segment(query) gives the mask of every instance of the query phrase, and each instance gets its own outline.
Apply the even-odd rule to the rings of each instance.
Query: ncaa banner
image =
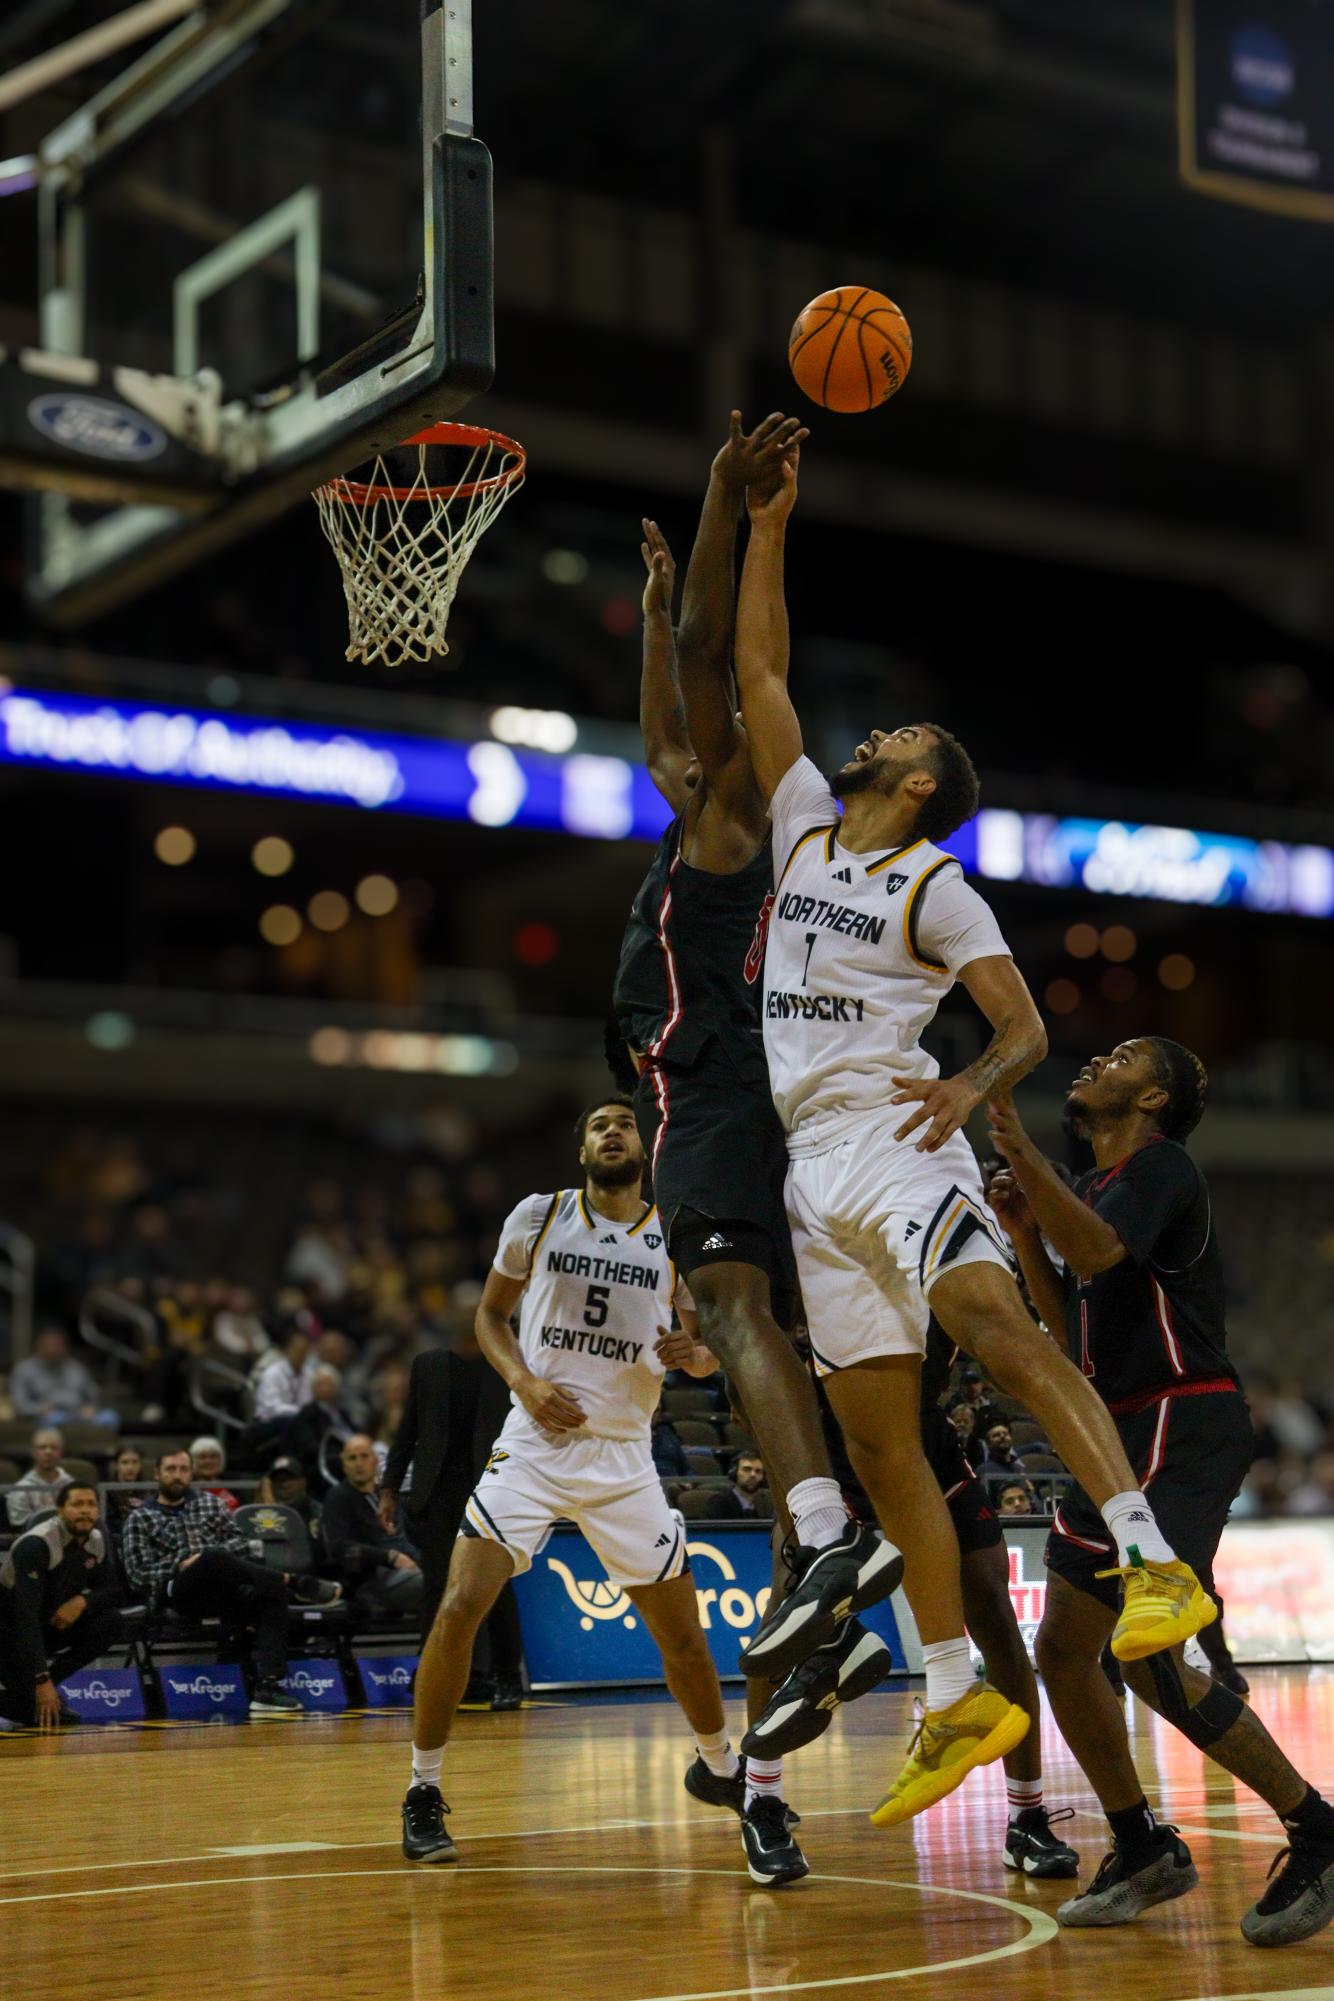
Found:
[[[370,1708],[410,1707],[412,1703],[412,1686],[418,1662],[418,1654],[371,1656],[359,1654],[355,1657],[365,1696],[365,1705]]]
[[[174,1720],[246,1720],[249,1709],[248,1697],[241,1668],[231,1663],[170,1665],[160,1670],[160,1684],[166,1716]]]
[[[1201,192],[1295,216],[1334,221],[1334,0],[1177,0],[1179,157],[1182,180]]]
[[[333,1659],[311,1658],[293,1664],[281,1681],[281,1687],[300,1702],[304,1711],[341,1712],[349,1706],[342,1670]]]
[[[663,1682],[660,1655],[631,1599],[606,1580],[602,1567],[579,1531],[571,1525],[560,1525],[526,1574],[515,1580],[530,1680],[536,1688]],[[771,1565],[768,1525],[731,1525],[714,1529],[688,1522],[688,1551],[701,1621],[720,1677],[738,1679],[740,1646],[756,1629],[770,1600]],[[890,1645],[895,1670],[905,1670],[904,1648],[891,1605],[885,1604],[858,1615]]]
[[[61,1696],[82,1722],[95,1724],[145,1720],[146,1710],[143,1689],[137,1669],[101,1669],[87,1667],[69,1676],[60,1685]]]

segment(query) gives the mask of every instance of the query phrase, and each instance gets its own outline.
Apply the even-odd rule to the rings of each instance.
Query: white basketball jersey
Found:
[[[979,957],[1009,953],[987,904],[964,882],[958,861],[926,840],[880,854],[854,853],[840,845],[838,805],[816,766],[803,757],[785,775],[772,800],[776,884],[768,931],[765,971],[764,1038],[773,1095],[795,1154],[827,1145],[846,1123],[888,1106],[895,1092],[894,1077],[934,1078],[940,1067],[919,1042],[961,967]],[[891,1108],[906,1118],[912,1107]]]
[[[653,1349],[658,1337],[671,1329],[674,1302],[690,1308],[690,1295],[677,1279],[656,1207],[649,1204],[633,1223],[621,1226],[596,1213],[581,1189],[526,1197],[506,1219],[495,1259],[495,1269],[512,1278],[528,1277],[520,1309],[520,1348],[532,1374],[556,1382],[579,1400],[588,1421],[577,1435],[647,1441],[665,1370]],[[503,1434],[547,1437],[514,1400],[515,1405]]]

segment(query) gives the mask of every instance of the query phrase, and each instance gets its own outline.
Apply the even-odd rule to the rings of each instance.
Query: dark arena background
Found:
[[[981,809],[946,842],[993,911],[1041,1014],[1049,1048],[1015,1096],[1037,1148],[1078,1176],[1094,1157],[1062,1119],[1069,1084],[1089,1060],[1153,1034],[1188,1046],[1209,1069],[1208,1111],[1189,1148],[1205,1178],[1255,1446],[1214,1562],[1225,1618],[1185,1659],[1261,1719],[1317,1794],[1334,1773],[1334,0],[140,0],[10,0],[0,43],[0,1987],[91,2001],[153,2001],[208,1979],[227,1995],[678,2001],[833,1992],[1062,2001],[1334,1996],[1330,1931],[1264,1954],[1238,1928],[1285,1843],[1307,1861],[1309,1908],[1334,1914],[1334,1860],[1136,1694],[1121,1696],[1143,1798],[1191,1847],[1199,1886],[1111,1937],[1057,1919],[1114,1844],[1096,1795],[1041,1699],[1042,1796],[1079,1884],[1016,1864],[999,1762],[895,1830],[867,1825],[911,1738],[924,1654],[902,1589],[870,1615],[894,1670],[784,1768],[808,1876],[778,1891],[749,1873],[736,1818],[681,1789],[694,1748],[643,1617],[572,1523],[560,1523],[482,1630],[442,1772],[458,1866],[411,1868],[400,1850],[420,1637],[453,1540],[375,1508],[396,1441],[411,1455],[417,1358],[445,1353],[466,1394],[414,1450],[466,1495],[507,1412],[473,1329],[506,1215],[529,1193],[581,1185],[575,1115],[616,1093],[605,1050],[623,928],[670,812],[651,781],[640,726],[644,516],[675,557],[676,613],[706,485],[733,411],[808,425],[786,555],[792,691],[814,762],[832,772],[874,731],[930,720],[962,739],[981,775]],[[739,1656],[770,1604],[772,1496],[722,1376],[670,1370],[653,1421],[653,1462],[680,1528],[733,1745],[746,1730]],[[1011,1608],[1031,1653],[1049,1592],[1043,1549],[1073,1477],[1033,1413],[959,1353],[942,1396],[1003,1529]],[[828,289],[886,294],[912,327],[912,368],[891,399],[856,415],[811,403],[788,372],[788,329]],[[253,1581],[222,1605],[185,1597],[143,1554],[173,1466]],[[990,1030],[960,983],[925,1035],[947,1078],[979,1062]],[[981,1104],[965,1128],[980,1160],[993,1153]]]

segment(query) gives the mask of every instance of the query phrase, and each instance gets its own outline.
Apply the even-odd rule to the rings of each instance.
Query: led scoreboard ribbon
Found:
[[[622,758],[573,752],[555,757],[486,739],[469,742],[343,729],[10,688],[0,696],[0,764],[307,800],[375,812],[393,812],[605,839],[657,840],[670,816],[644,767]],[[1334,917],[1334,850],[1180,828],[986,808],[946,843],[969,873],[987,879],[1113,895],[1325,918]]]

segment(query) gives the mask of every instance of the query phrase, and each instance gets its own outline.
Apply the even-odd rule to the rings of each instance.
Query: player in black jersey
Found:
[[[1252,1428],[1235,1370],[1227,1358],[1222,1266],[1205,1179],[1183,1144],[1204,1112],[1208,1078],[1197,1056],[1167,1038],[1143,1036],[1089,1062],[1072,1084],[1066,1110],[1075,1130],[1092,1141],[1096,1166],[1069,1189],[1029,1139],[1010,1100],[992,1105],[992,1136],[1012,1171],[992,1184],[991,1201],[1013,1241],[1035,1304],[1052,1334],[1063,1329],[1069,1352],[1104,1398],[1163,1531],[1211,1592],[1213,1555],[1254,1450]],[[1115,1553],[1100,1515],[1077,1486],[1058,1510],[1047,1550],[1048,1592],[1036,1652],[1056,1720],[1108,1816],[1115,1844],[1087,1891],[1059,1909],[1067,1926],[1114,1925],[1188,1891],[1198,1880],[1189,1852],[1173,1828],[1156,1822],[1141,1790],[1119,1705],[1098,1668],[1098,1656],[1116,1617]],[[1334,1919],[1334,1810],[1290,1764],[1263,1725],[1233,1692],[1187,1666],[1179,1649],[1121,1664],[1125,1679],[1143,1701],[1275,1809],[1290,1843],[1264,1894],[1240,1922],[1243,1935],[1255,1945],[1278,1946],[1307,1938]],[[1065,1261],[1058,1276],[1042,1239]]]
[[[901,1576],[902,1558],[875,1530],[849,1523],[831,1471],[810,1382],[774,1318],[773,1304],[793,1290],[792,1258],[783,1198],[787,1146],[770,1095],[758,1010],[765,918],[773,884],[768,812],[752,773],[749,747],[738,717],[731,663],[735,608],[735,540],[746,489],[776,479],[783,453],[806,434],[795,420],[774,414],[747,437],[734,411],[729,438],[713,465],[684,587],[679,633],[673,634],[671,555],[655,523],[644,521],[646,585],[641,722],[650,772],[674,814],[631,909],[614,988],[615,1021],[638,1076],[634,1106],[670,1251],[696,1302],[702,1339],[717,1354],[750,1413],[775,1489],[786,1501],[803,1543],[820,1553],[796,1592],[766,1615],[747,1655],[780,1677],[828,1638],[842,1615],[887,1595]]]
[[[922,1373],[920,1413],[924,1454],[948,1507],[960,1550],[960,1574],[966,1629],[984,1658],[987,1681],[1036,1720],[1039,1714],[1039,1693],[1009,1592],[1009,1553],[987,1490],[964,1456],[961,1439],[940,1405],[959,1350],[933,1317],[929,1322]],[[741,1746],[750,1770],[758,1762],[777,1779],[776,1761],[824,1733],[834,1709],[877,1686],[889,1671],[888,1649],[855,1618],[849,1618],[829,1643],[802,1663],[777,1690],[747,1682],[748,1711],[753,1719]],[[1002,1860],[1007,1868],[1042,1879],[1075,1877],[1078,1854],[1052,1831],[1052,1820],[1070,1817],[1070,1808],[1049,1815],[1043,1801],[1040,1731],[1033,1727],[1004,1760],[1009,1810]],[[852,1464],[842,1432],[821,1384],[815,1384],[831,1460],[847,1504],[855,1519],[873,1524],[875,1510]],[[778,1569],[774,1586],[781,1589],[783,1578]]]

